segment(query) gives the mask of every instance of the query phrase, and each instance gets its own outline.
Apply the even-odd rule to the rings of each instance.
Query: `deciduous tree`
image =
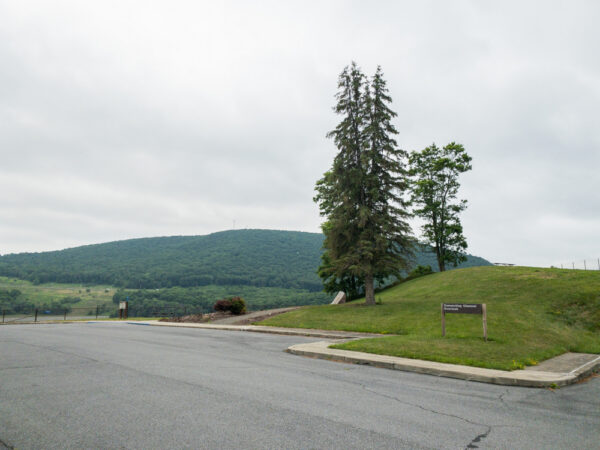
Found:
[[[460,184],[458,180],[459,175],[471,169],[471,158],[465,151],[463,145],[453,142],[440,149],[434,144],[419,152],[412,152],[409,159],[412,191],[411,200],[417,207],[413,212],[425,221],[422,230],[424,240],[434,248],[440,272],[444,271],[447,264],[457,265],[466,260],[465,252],[467,245],[459,215],[467,206],[467,200],[457,200],[457,195]]]

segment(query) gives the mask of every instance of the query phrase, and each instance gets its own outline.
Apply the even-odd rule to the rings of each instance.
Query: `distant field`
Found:
[[[260,325],[331,329],[393,334],[398,336],[354,341],[334,346],[343,349],[509,370],[536,364],[541,361],[568,351],[594,353],[600,353],[600,271],[592,271],[514,267],[474,267],[425,276],[385,290],[375,296],[382,304],[367,308],[362,299],[348,304],[306,307],[263,321]],[[440,303],[487,303],[489,342],[483,342],[481,316],[450,314],[446,316],[447,337],[441,338]]]
[[[66,297],[77,297],[81,298],[81,302],[72,305],[73,308],[86,308],[95,309],[96,305],[108,304],[112,304],[112,298],[115,292],[115,287],[109,286],[91,285],[93,286],[56,283],[51,283],[36,285],[28,281],[7,277],[0,277],[0,289],[10,290],[15,289],[21,291],[24,297],[36,305],[48,304]]]
[[[106,285],[80,285],[57,283],[47,283],[35,285],[29,281],[6,277],[0,277],[0,290],[20,290],[22,299],[30,302],[37,306],[58,302],[66,297],[77,297],[82,299],[77,303],[68,303],[71,310],[68,315],[85,315],[99,306],[101,314],[115,314],[118,308],[113,302],[113,297],[117,291],[119,300],[124,300],[129,297],[130,316],[151,316],[156,312],[163,315],[174,313],[179,316],[189,312],[210,312],[216,300],[228,297],[239,296],[244,298],[249,310],[256,310],[298,305],[330,303],[331,297],[322,292],[311,292],[307,290],[287,288],[244,286],[223,286],[211,285],[196,287],[179,287],[141,290],[129,289],[118,291],[115,287]],[[4,304],[0,296],[0,310]],[[24,315],[32,315],[29,309]],[[102,305],[107,305],[106,309],[102,310]],[[62,310],[58,307],[53,309]]]

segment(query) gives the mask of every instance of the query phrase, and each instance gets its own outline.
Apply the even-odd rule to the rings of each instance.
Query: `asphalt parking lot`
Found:
[[[505,387],[305,358],[283,352],[289,345],[316,340],[305,337],[108,323],[0,326],[0,446],[22,448],[454,448],[598,448],[600,433],[600,378],[557,390]]]

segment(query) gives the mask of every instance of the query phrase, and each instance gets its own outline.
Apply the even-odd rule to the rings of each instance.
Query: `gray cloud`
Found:
[[[456,140],[473,156],[473,171],[464,175],[462,194],[470,203],[463,220],[471,252],[493,260],[534,265],[547,265],[600,256],[600,177],[600,134],[596,112],[600,97],[600,38],[596,23],[600,8],[593,2],[521,2],[488,3],[482,2],[380,2],[376,6],[355,2],[128,2],[25,1],[0,3],[0,198],[0,252],[37,251],[132,237],[179,234],[202,234],[237,227],[318,231],[321,219],[312,200],[314,183],[330,165],[336,149],[324,136],[338,121],[332,111],[337,77],[342,68],[354,59],[370,74],[381,64],[397,110],[400,147],[412,150]]]

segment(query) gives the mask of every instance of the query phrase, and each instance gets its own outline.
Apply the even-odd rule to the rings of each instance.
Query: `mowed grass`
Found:
[[[16,289],[20,291],[26,299],[37,305],[46,304],[59,300],[66,297],[77,297],[82,298],[80,302],[70,305],[74,308],[88,308],[91,310],[95,309],[97,305],[107,304],[111,305],[113,296],[116,289],[108,285],[81,285],[57,283],[48,283],[36,285],[28,281],[14,278],[0,276],[0,289],[5,289],[7,290]]]
[[[362,299],[348,304],[307,307],[274,317],[260,323],[262,325],[354,331],[391,334],[395,336],[353,341],[333,346],[342,349],[507,370],[523,368],[568,351],[600,354],[600,271],[591,271],[512,267],[492,267],[488,266],[454,270],[427,276],[404,283],[376,294],[376,298],[381,304],[367,307]],[[446,314],[446,338],[441,337],[441,303],[487,303],[488,341],[483,340],[481,315]]]

